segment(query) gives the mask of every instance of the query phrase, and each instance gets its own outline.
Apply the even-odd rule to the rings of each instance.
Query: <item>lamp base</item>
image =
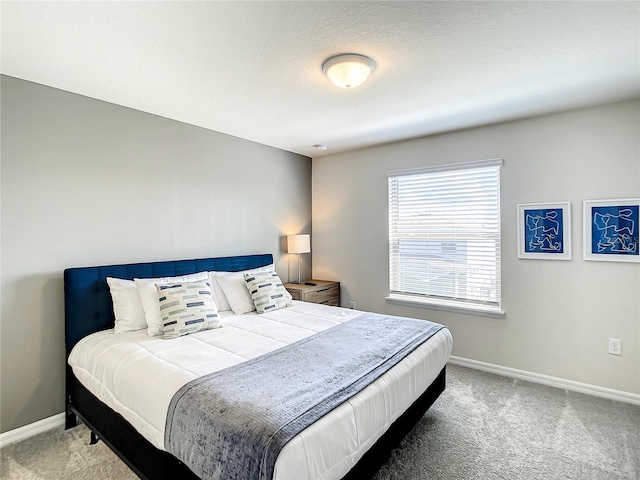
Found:
[[[304,282],[299,280],[295,280],[290,282],[292,284],[304,284]]]

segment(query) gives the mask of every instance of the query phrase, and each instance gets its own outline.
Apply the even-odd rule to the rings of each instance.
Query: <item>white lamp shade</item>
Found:
[[[302,234],[298,235],[287,235],[287,252],[296,254],[309,253],[311,252],[310,247],[310,234]]]
[[[341,88],[354,88],[364,83],[375,68],[376,64],[371,58],[356,54],[343,54],[328,59],[323,65],[323,71],[335,85]]]

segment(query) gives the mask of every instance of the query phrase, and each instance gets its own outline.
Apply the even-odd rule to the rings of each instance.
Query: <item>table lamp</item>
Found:
[[[300,254],[307,253],[311,253],[310,246],[310,234],[301,234],[297,235],[287,235],[287,252],[290,253],[297,254],[298,258],[298,275],[297,280],[291,283],[298,284],[302,283],[300,277]]]

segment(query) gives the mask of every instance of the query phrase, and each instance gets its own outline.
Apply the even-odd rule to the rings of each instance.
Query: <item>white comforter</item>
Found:
[[[69,356],[69,363],[79,381],[103,402],[120,414],[157,448],[164,450],[164,430],[167,410],[172,397],[182,386],[194,379],[276,349],[353,318],[364,312],[303,302],[295,302],[292,307],[259,315],[255,314],[235,315],[231,312],[221,312],[223,328],[205,331],[170,340],[148,336],[146,330],[116,335],[111,330],[95,333],[85,338],[76,345]],[[442,329],[400,363],[368,387],[292,439],[281,452],[276,463],[274,479],[331,479],[343,477],[366,451],[430,384],[447,362],[452,348],[452,338],[448,329]]]

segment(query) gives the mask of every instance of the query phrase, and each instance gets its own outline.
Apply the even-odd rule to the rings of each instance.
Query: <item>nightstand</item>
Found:
[[[313,285],[288,283],[284,285],[292,296],[294,300],[299,300],[307,302],[323,304],[333,306],[340,306],[340,282],[319,280],[312,279],[305,282],[317,284]]]

